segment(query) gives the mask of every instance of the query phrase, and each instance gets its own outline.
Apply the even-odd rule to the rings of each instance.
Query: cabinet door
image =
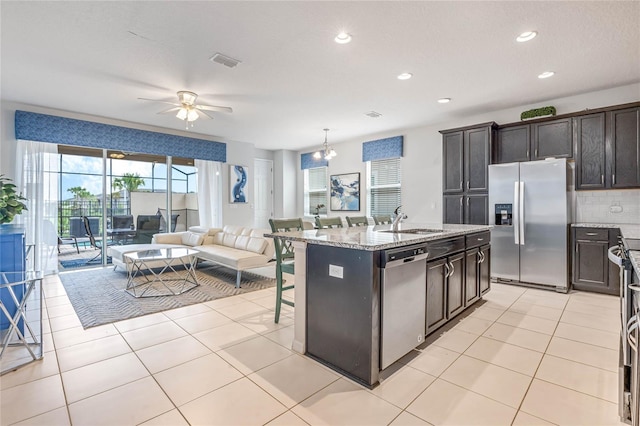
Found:
[[[478,248],[465,251],[465,306],[469,306],[480,298],[478,277],[479,269],[478,270],[480,257]]]
[[[486,294],[490,289],[491,262],[491,250],[490,245],[481,246],[479,251],[481,255],[481,258],[479,266],[479,283],[480,295]]]
[[[573,118],[573,124],[574,138],[576,146],[576,190],[583,190],[600,189],[605,188],[605,174],[606,170],[605,155],[605,114],[601,113],[577,117]]]
[[[454,193],[463,191],[463,179],[464,169],[463,162],[464,158],[463,153],[463,130],[458,132],[448,133],[443,135],[443,193]]]
[[[506,163],[530,160],[530,154],[529,150],[530,142],[530,125],[523,125],[499,129],[498,131],[495,161],[498,163]]]
[[[484,194],[479,194],[477,195],[469,195],[465,197],[465,215],[463,223],[467,224],[488,225],[488,195]]]
[[[462,195],[443,195],[443,222],[453,224],[460,224],[464,223],[464,206],[463,208],[464,196]]]
[[[448,257],[448,259],[450,270],[450,274],[447,280],[447,315],[449,319],[461,312],[465,306],[465,298],[464,293],[465,287],[464,283],[465,277],[464,264],[465,252],[456,255]]]
[[[427,276],[426,315],[426,331],[425,336],[442,325],[447,321],[446,296],[445,287],[446,289],[446,275],[447,269],[445,268],[446,258],[427,262]]]
[[[610,292],[608,274],[609,276],[609,263],[607,255],[608,245],[608,241],[589,241],[577,240],[575,243],[575,251],[573,284],[576,289],[581,290],[593,291],[606,293]]]
[[[572,158],[572,122],[570,118],[532,124],[532,146],[533,150],[532,157],[533,160],[540,160],[549,157],[568,158]]]
[[[611,153],[610,157],[611,183],[611,188],[633,188],[640,187],[640,131],[639,127],[640,115],[640,108],[634,108],[630,109],[609,112],[609,136]]]
[[[483,128],[472,129],[464,131],[464,155],[465,159],[464,163],[465,171],[464,176],[466,181],[464,189],[469,192],[488,192],[488,166],[490,162],[490,127],[481,127]]]

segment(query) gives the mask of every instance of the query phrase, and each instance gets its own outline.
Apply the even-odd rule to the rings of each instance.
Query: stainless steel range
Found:
[[[611,261],[620,267],[621,321],[621,329],[619,367],[619,413],[621,420],[635,426],[640,424],[640,373],[639,369],[640,361],[638,347],[638,342],[640,318],[639,314],[640,288],[636,285],[631,285],[633,281],[633,268],[629,256],[629,250],[640,250],[640,239],[624,239],[619,245],[610,248],[608,256]]]

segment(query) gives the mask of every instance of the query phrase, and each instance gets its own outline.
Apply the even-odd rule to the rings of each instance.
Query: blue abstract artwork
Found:
[[[330,178],[330,207],[332,211],[360,211],[360,173],[349,173],[351,174],[331,175]]]
[[[247,203],[247,193],[246,195],[248,181],[247,176],[248,171],[247,167],[236,165],[230,165],[230,177],[229,181],[230,185],[230,203]]]

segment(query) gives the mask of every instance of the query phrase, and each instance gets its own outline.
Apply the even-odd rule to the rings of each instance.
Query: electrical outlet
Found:
[[[343,267],[335,265],[329,264],[329,275],[336,278],[343,279]]]

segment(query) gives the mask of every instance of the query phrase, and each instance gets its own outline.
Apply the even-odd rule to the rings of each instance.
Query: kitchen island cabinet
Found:
[[[413,316],[416,312],[401,309],[391,317],[390,311],[384,310],[384,265],[390,252],[415,250],[415,253],[424,253],[425,246],[429,256],[422,255],[422,291],[414,294],[421,294],[422,302],[416,305],[415,300],[406,300],[407,306],[419,311],[415,317],[422,318],[422,325],[413,345],[407,351],[423,342],[424,337],[479,300],[481,291],[480,263],[474,263],[473,279],[467,285],[466,260],[469,253],[481,259],[479,243],[466,250],[467,235],[488,241],[488,226],[459,225],[438,225],[438,230],[431,225],[401,224],[400,233],[390,232],[390,225],[351,228],[314,230],[268,234],[291,241],[295,249],[295,313],[293,349],[309,356],[337,371],[368,387],[376,387],[381,369],[385,337],[381,330],[399,315]],[[401,285],[410,279],[416,282],[413,275],[397,281]],[[410,233],[412,229],[423,229],[425,233]],[[465,297],[469,287],[473,297]],[[483,291],[489,291],[488,282]]]

